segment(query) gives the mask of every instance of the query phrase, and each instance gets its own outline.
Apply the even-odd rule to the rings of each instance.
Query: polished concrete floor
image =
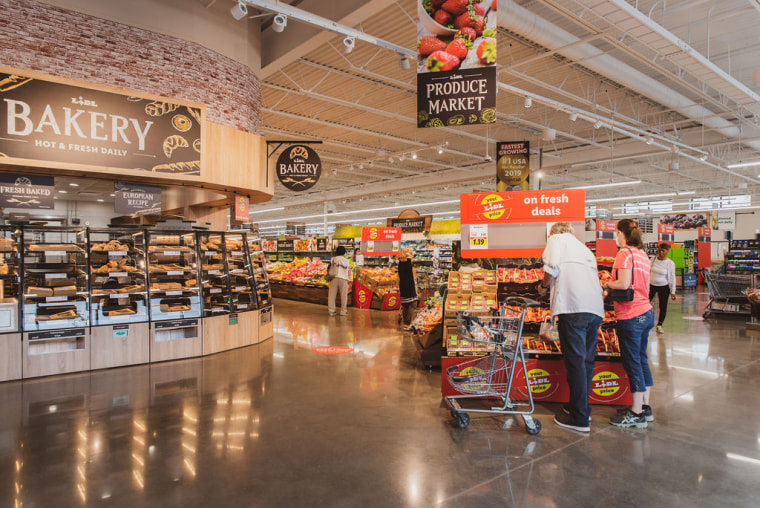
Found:
[[[80,506],[149,507],[451,506],[608,507],[627,506],[760,506],[760,340],[745,333],[742,319],[700,320],[707,295],[691,293],[671,304],[664,336],[652,335],[651,356],[656,384],[652,403],[656,420],[646,429],[618,429],[606,423],[614,408],[594,405],[590,436],[557,427],[551,420],[558,404],[538,404],[536,412],[544,427],[539,435],[528,436],[520,419],[474,415],[468,429],[459,429],[441,404],[439,371],[431,371],[416,363],[410,338],[397,329],[395,313],[350,310],[348,317],[328,317],[325,307],[284,301],[275,302],[275,339],[256,346],[199,359],[0,384],[0,507],[73,507]],[[330,355],[313,352],[323,346],[337,346]]]

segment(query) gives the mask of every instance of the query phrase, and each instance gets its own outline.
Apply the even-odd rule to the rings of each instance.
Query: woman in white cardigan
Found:
[[[675,301],[676,284],[675,271],[675,265],[673,261],[667,257],[670,248],[668,244],[663,243],[658,246],[658,252],[656,258],[652,262],[650,274],[650,283],[649,298],[651,303],[657,295],[659,303],[659,314],[656,329],[657,333],[663,333],[663,325],[667,312],[668,296]]]

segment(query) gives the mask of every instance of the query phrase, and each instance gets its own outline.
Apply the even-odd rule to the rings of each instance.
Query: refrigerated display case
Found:
[[[23,315],[23,378],[89,370],[90,362],[89,326],[90,322],[86,230],[67,228],[26,228],[23,232],[23,278],[22,283]]]
[[[198,356],[202,355],[202,309],[198,271],[199,267],[195,231],[152,230],[147,232],[147,254],[149,309],[151,321],[150,362]]]
[[[19,248],[21,244],[21,232],[15,228],[3,227],[0,231],[0,356],[5,360],[0,363],[0,381],[20,379],[22,374],[21,364],[22,354],[22,346],[19,322],[20,278],[21,273]]]
[[[146,283],[145,236],[142,232],[134,230],[95,230],[89,230],[89,256],[90,274],[92,369],[107,368],[148,362],[150,337],[149,329],[148,296]]]

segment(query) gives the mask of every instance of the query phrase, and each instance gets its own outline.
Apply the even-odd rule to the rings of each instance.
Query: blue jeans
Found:
[[[621,353],[624,368],[628,376],[632,393],[645,392],[647,387],[653,386],[653,381],[647,357],[648,339],[649,333],[654,326],[654,311],[651,309],[645,313],[630,319],[617,321],[616,327]]]
[[[592,381],[596,351],[596,347],[599,328],[602,322],[602,317],[589,313],[571,313],[558,315],[558,331],[566,373],[566,379],[569,386],[569,404],[570,414],[574,423],[586,426],[590,418],[589,396],[592,385]]]

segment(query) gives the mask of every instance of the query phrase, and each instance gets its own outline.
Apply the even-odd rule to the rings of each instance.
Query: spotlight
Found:
[[[273,20],[272,29],[276,32],[281,33],[287,26],[287,21],[288,19],[286,15],[280,14],[276,14]]]
[[[440,146],[437,148],[437,152],[439,155],[443,154],[444,150],[442,146]]]
[[[672,147],[672,151],[674,154],[678,154],[680,151],[680,147],[676,146],[678,145],[673,145]]]
[[[524,105],[525,108],[530,108],[532,105],[532,99],[530,96],[526,96],[525,98]]]
[[[353,37],[345,37],[343,40],[343,49],[344,53],[349,54],[353,51],[355,44],[355,38]]]
[[[594,128],[597,129],[601,128],[603,124],[601,121],[597,121],[594,125]]]
[[[393,163],[395,159],[394,158],[393,156],[389,156],[388,159],[388,161],[389,163]]]
[[[556,139],[556,130],[551,128],[544,128],[542,134],[542,140],[547,141],[551,141]]]
[[[399,161],[404,161],[406,159],[406,155],[405,154],[401,154],[399,157]]]
[[[669,163],[668,168],[669,171],[678,171],[679,169],[679,162],[674,161],[674,162]]]
[[[411,158],[416,160],[417,158],[417,153],[415,152],[411,154]]]
[[[402,70],[409,70],[410,68],[410,63],[406,56],[400,54],[399,63]]]
[[[230,12],[234,19],[239,20],[243,19],[248,14],[247,7],[244,3],[239,2],[231,8]]]
[[[543,173],[541,171],[537,171],[535,174],[536,178],[541,179],[543,177]]]
[[[706,162],[708,158],[708,154],[702,154],[704,155],[700,156],[700,160],[704,162],[705,160]]]
[[[574,122],[576,121],[578,116],[577,114],[578,113],[574,111],[570,113],[569,118],[570,121]]]
[[[645,141],[647,145],[649,145],[653,144],[653,138],[651,136],[647,136]]]

